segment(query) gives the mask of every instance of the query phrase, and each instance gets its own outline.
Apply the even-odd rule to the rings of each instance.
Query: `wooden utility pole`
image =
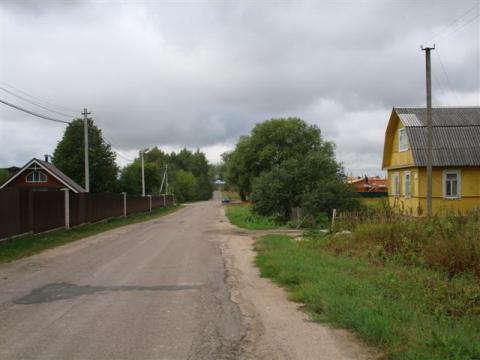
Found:
[[[145,185],[144,168],[144,150],[142,150],[141,153],[141,167],[142,185],[142,195],[144,198],[145,194]]]
[[[165,165],[164,168],[165,169],[164,172],[162,179],[161,185],[160,188],[160,194],[162,194],[163,186],[165,182],[167,173],[168,165]]]
[[[89,173],[89,152],[88,131],[88,115],[92,113],[88,112],[86,108],[85,107],[82,113],[81,113],[84,117],[84,150],[85,182],[85,188],[86,192],[90,192]]]
[[[432,143],[433,143],[432,124],[432,102],[431,91],[432,93],[431,84],[431,62],[430,51],[435,49],[435,45],[432,47],[421,47],[422,50],[425,51],[426,59],[426,86],[427,108],[427,147],[426,151],[427,169],[427,216],[430,217],[432,216],[432,194],[433,182],[432,177],[433,159],[432,161],[433,156]]]
[[[168,192],[168,165],[166,165],[165,169],[165,173],[166,189],[165,193],[167,196]]]

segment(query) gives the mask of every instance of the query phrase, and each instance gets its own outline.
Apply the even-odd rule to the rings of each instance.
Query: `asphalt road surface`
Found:
[[[225,284],[226,271],[219,244],[210,224],[218,221],[220,202],[212,201],[190,205],[173,214],[143,223],[121,228],[8,264],[0,265],[0,359],[236,359],[242,357],[242,343],[247,330],[238,305],[230,300],[230,293]]]

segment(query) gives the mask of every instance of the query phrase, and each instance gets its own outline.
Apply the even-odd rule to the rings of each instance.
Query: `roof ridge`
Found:
[[[480,109],[480,106],[435,106],[431,108],[433,109],[431,110],[440,109]],[[427,110],[427,108],[418,106],[417,107],[405,106],[394,106],[393,109],[401,109],[420,110]]]

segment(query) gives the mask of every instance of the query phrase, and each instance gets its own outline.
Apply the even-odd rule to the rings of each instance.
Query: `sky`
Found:
[[[122,167],[138,154],[139,149],[157,146],[167,151],[175,151],[182,148],[201,149],[212,163],[219,162],[221,153],[233,149],[240,136],[248,134],[255,124],[271,118],[298,117],[321,128],[323,138],[336,143],[336,156],[349,175],[380,174],[385,129],[393,106],[425,106],[425,60],[421,45],[437,45],[432,54],[433,106],[480,106],[480,2],[476,1],[155,1],[66,1],[1,0],[0,5],[0,99],[53,118],[68,120],[86,108],[118,153],[117,161]],[[65,129],[65,124],[47,121],[0,104],[0,168],[23,164],[33,157],[52,154]],[[39,107],[14,96],[11,92],[43,106]]]

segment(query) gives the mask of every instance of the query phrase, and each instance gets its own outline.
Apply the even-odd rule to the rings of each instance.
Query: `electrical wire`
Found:
[[[113,142],[107,138],[104,134],[101,135],[101,136],[106,143],[111,146],[111,147],[116,153],[118,155],[125,160],[129,162],[134,162],[134,160],[124,155],[118,150],[117,146],[114,146]],[[101,131],[103,132],[103,130]]]
[[[438,49],[434,52],[438,58],[439,62],[441,66],[442,71],[445,77],[447,82],[447,86],[450,92],[453,93],[456,99],[457,105],[460,105],[460,100],[457,93],[453,90],[452,82],[451,82],[442,60],[441,61],[441,57],[438,51]]]
[[[32,101],[9,90],[5,88],[0,86],[0,90],[2,90],[5,92],[18,98],[33,105],[37,106],[43,109],[69,118],[73,118],[77,117],[75,115],[63,113],[49,108],[37,103]]]
[[[78,110],[73,110],[62,106],[56,105],[50,102],[37,97],[30,94],[4,81],[0,81],[0,83],[16,91],[17,92],[36,100],[55,108],[63,109],[63,111],[66,111],[76,113],[77,111]]]
[[[47,120],[60,123],[70,124],[70,122],[54,118],[37,113],[23,108],[8,102],[4,100],[0,99],[0,103],[2,103],[6,105],[16,109],[32,115]]]
[[[480,5],[477,3],[471,7],[464,13],[460,16],[447,25],[431,37],[426,41],[424,42],[427,43],[429,42],[443,33],[466,16],[472,11]]]

